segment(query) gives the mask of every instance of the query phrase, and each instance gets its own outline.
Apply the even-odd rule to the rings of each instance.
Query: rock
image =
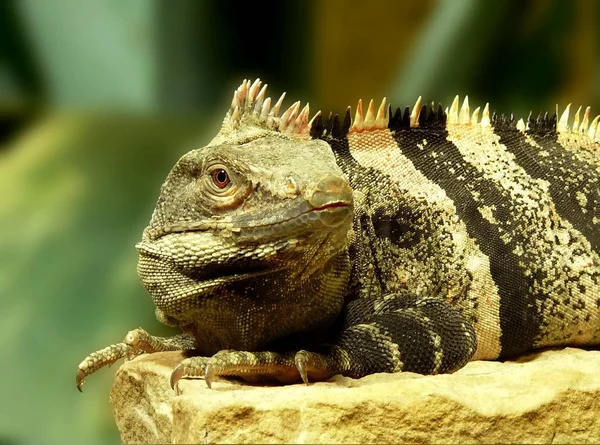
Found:
[[[429,443],[596,443],[600,437],[600,352],[566,348],[527,355],[514,361],[498,362],[472,362],[452,375],[425,376],[409,373],[372,375],[358,380],[338,376],[327,382],[281,386],[257,386],[220,379],[214,382],[211,391],[201,379],[180,381],[181,395],[176,396],[168,384],[171,371],[182,358],[181,352],[169,352],[143,355],[123,364],[117,372],[110,396],[113,412],[124,443]]]

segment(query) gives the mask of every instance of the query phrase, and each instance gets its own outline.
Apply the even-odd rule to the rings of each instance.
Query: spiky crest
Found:
[[[591,140],[600,144],[600,131],[598,131],[600,115],[598,115],[589,123],[591,109],[588,105],[585,110],[583,118],[580,124],[580,114],[582,107],[579,107],[573,118],[572,125],[569,125],[569,119],[571,104],[568,104],[565,108],[556,126],[556,132],[565,134],[586,135]],[[556,115],[558,115],[558,104],[556,110]]]
[[[310,138],[309,132],[320,112],[316,113],[309,123],[309,103],[300,110],[300,102],[296,102],[280,114],[280,112],[286,93],[282,94],[271,108],[272,99],[266,96],[267,84],[263,85],[259,78],[252,82],[245,78],[241,85],[235,90],[230,109],[225,117],[221,130],[212,143],[241,139],[271,131],[275,131],[291,137]]]
[[[318,138],[326,136],[343,137],[350,132],[362,132],[388,128],[393,131],[401,129],[452,125],[490,127],[527,132],[543,132],[554,131],[581,135],[585,135],[595,142],[600,142],[600,115],[595,117],[590,124],[590,107],[586,108],[581,120],[581,106],[573,117],[572,125],[569,125],[570,103],[557,121],[557,113],[552,116],[541,114],[534,119],[531,113],[527,119],[516,120],[513,116],[490,114],[489,103],[481,111],[479,106],[471,114],[467,95],[460,106],[460,97],[456,96],[450,107],[444,110],[440,104],[436,111],[433,102],[430,107],[421,104],[420,96],[412,108],[406,107],[403,113],[399,107],[392,116],[392,108],[384,97],[378,108],[371,99],[364,114],[362,100],[358,101],[353,120],[350,106],[347,109],[342,123],[339,115],[330,113],[325,124],[320,110],[310,119],[308,103],[301,109],[300,102],[296,102],[280,113],[286,93],[284,92],[272,107],[272,98],[266,96],[267,86],[257,79],[253,82],[246,80],[235,90],[230,109],[225,118],[221,131],[215,140],[223,140],[233,133],[240,139],[247,133],[254,134],[267,131],[276,131],[291,137]]]

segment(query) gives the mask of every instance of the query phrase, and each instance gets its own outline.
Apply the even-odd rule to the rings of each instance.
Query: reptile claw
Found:
[[[175,367],[171,374],[170,379],[170,385],[173,390],[175,390],[175,388],[179,380],[182,378],[183,374],[183,368],[182,364],[180,364],[176,367]]]
[[[81,369],[79,369],[76,376],[76,382],[77,388],[82,394],[82,386],[83,386],[86,375],[84,371]]]
[[[306,368],[305,364],[306,360],[304,358],[298,357],[295,361],[296,366],[304,383],[308,386],[309,382]]]
[[[309,386],[309,373],[313,381],[317,381],[326,380],[340,371],[332,365],[328,362],[327,356],[317,353],[304,350],[300,350],[295,354],[294,361],[296,368],[305,384]]]
[[[210,363],[205,366],[204,374],[206,383],[210,390],[211,388],[212,390],[212,381],[214,377],[214,368]]]
[[[178,383],[181,379],[185,379],[197,377],[204,377],[205,362],[205,358],[197,357],[190,358],[186,358],[173,369],[170,378],[170,387],[179,394],[179,388]]]

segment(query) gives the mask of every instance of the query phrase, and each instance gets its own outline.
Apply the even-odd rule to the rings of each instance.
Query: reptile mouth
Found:
[[[337,201],[314,208],[306,213],[310,213],[314,212],[318,216],[321,223],[328,227],[333,228],[338,226],[348,219],[348,217],[351,213],[352,209],[352,204],[344,201]]]
[[[229,222],[217,221],[206,221],[177,223],[164,226],[159,229],[151,230],[151,238],[155,240],[164,236],[172,234],[190,232],[200,232],[215,229],[228,229],[234,232],[245,231],[258,231],[279,228],[282,232],[284,227],[290,225],[306,229],[312,224],[322,224],[330,228],[334,228],[346,221],[352,212],[353,206],[352,201],[336,200],[313,208],[307,201],[303,203],[284,218],[272,216],[257,218],[253,215],[238,218]]]
[[[346,208],[351,206],[351,204],[347,202],[332,202],[334,203],[324,205],[320,207],[315,208],[311,211],[317,211],[333,209],[338,208]]]
[[[351,214],[353,207],[352,202],[341,200],[334,200],[318,206],[313,206],[308,202],[304,202],[282,218],[272,217],[267,217],[258,219],[254,217],[250,218],[241,218],[234,222],[234,226],[245,231],[253,231],[276,230],[282,233],[289,229],[290,233],[298,231],[310,231],[310,227],[318,228],[324,226],[330,228],[334,228],[345,222]]]

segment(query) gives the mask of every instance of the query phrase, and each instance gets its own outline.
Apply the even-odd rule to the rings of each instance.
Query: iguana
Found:
[[[590,122],[588,109],[569,120],[570,105],[559,118],[545,114],[527,121],[490,114],[488,105],[470,112],[467,96],[460,107],[458,96],[449,109],[421,106],[420,98],[411,109],[392,111],[384,99],[378,108],[371,100],[365,113],[360,100],[352,121],[350,106],[343,117],[330,114],[324,123],[320,111],[309,121],[309,104],[301,110],[299,101],[280,114],[285,92],[273,106],[260,80],[243,82],[236,92],[219,134],[206,146],[186,153],[171,170],[161,188],[157,206],[139,244],[138,275],[155,302],[157,319],[184,332],[168,339],[152,336],[140,328],[128,333],[124,341],[90,354],[79,366],[76,381],[80,390],[86,376],[122,357],[167,350],[192,351],[172,372],[172,387],[182,378],[204,377],[209,387],[215,376],[236,376],[251,381],[267,379],[284,382],[323,380],[337,374],[358,378],[376,372],[411,371],[424,374],[451,373],[471,360],[507,358],[542,346],[600,344],[600,116]]]

